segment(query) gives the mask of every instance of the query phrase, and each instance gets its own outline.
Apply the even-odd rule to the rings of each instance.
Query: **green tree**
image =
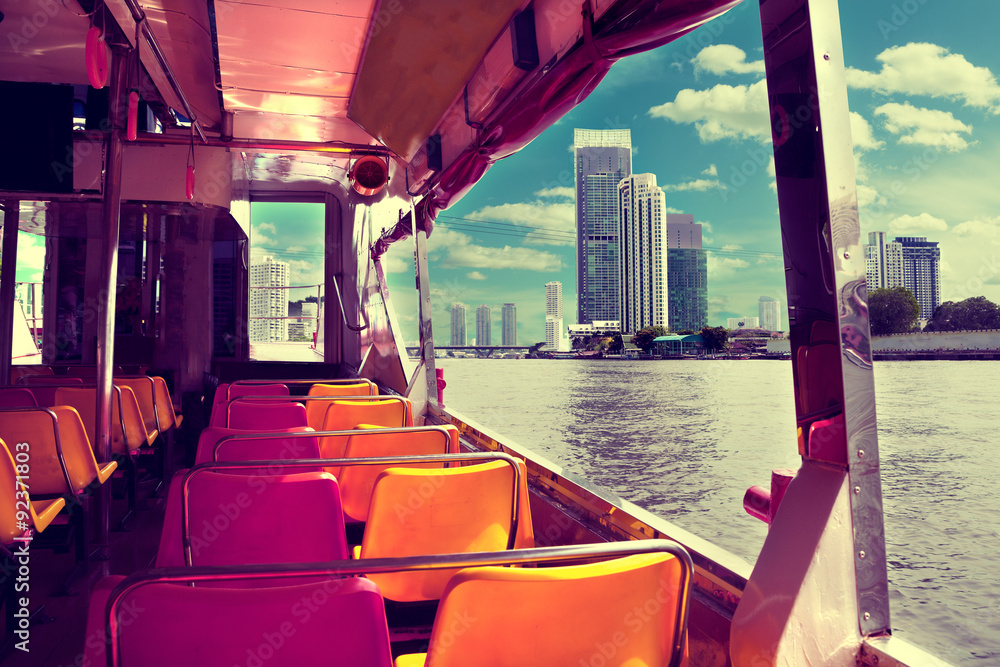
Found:
[[[546,343],[545,341],[541,341],[531,346],[528,350],[526,354],[526,358],[532,359],[536,359],[541,358],[540,350]]]
[[[653,325],[655,326],[646,327],[636,332],[630,340],[631,343],[648,353],[652,347],[654,339],[661,336],[669,335],[669,329],[660,325]]]
[[[872,290],[868,296],[871,334],[875,336],[910,332],[914,330],[920,313],[920,306],[913,294],[903,286]]]
[[[957,303],[950,301],[943,303],[936,309],[932,318],[925,327],[924,331],[950,331],[994,329],[1000,328],[1000,306],[990,301],[983,296],[969,298]]]
[[[728,331],[723,327],[706,327],[701,328],[700,334],[702,337],[706,351],[717,352],[724,350],[728,347]]]

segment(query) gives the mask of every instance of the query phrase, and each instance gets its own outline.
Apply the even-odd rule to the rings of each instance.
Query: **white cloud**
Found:
[[[285,249],[285,252],[306,252],[309,250],[305,246],[301,246],[295,245],[297,246],[291,246]]]
[[[885,142],[875,139],[870,124],[859,113],[851,111],[850,114],[850,122],[852,138],[854,148],[860,151],[874,150],[883,147]]]
[[[886,129],[893,134],[900,135],[899,143],[922,145],[942,148],[951,152],[959,152],[970,145],[959,133],[971,134],[972,128],[954,117],[952,113],[945,111],[916,107],[907,102],[903,104],[893,103],[884,104],[876,108],[874,113],[885,118]]]
[[[706,47],[691,60],[696,75],[705,72],[717,75],[723,75],[728,73],[743,74],[751,73],[758,74],[764,74],[764,60],[746,62],[746,53],[741,49],[733,45],[725,44],[718,44]]]
[[[684,211],[680,209],[678,209],[674,207],[667,206],[664,211],[669,214],[680,214],[684,213]]]
[[[253,225],[257,230],[264,231],[268,231],[272,233],[277,233],[276,226],[272,223],[263,222],[265,223],[258,223]]]
[[[514,269],[543,272],[557,271],[563,268],[563,261],[556,254],[530,248],[506,246],[500,248],[483,246],[474,244],[472,238],[465,234],[440,227],[429,240],[429,246],[435,253],[440,252],[443,256],[439,265],[445,268],[502,269]]]
[[[536,197],[544,198],[548,197],[559,198],[564,198],[575,199],[575,192],[574,188],[567,186],[557,186],[537,191],[534,193]]]
[[[857,185],[857,194],[859,207],[863,207],[873,204],[879,197],[879,191],[872,187],[859,182]]]
[[[665,192],[674,191],[705,191],[713,189],[725,189],[725,186],[716,178],[712,179],[698,179],[684,183],[671,185],[665,185],[661,186]]]
[[[529,231],[525,237],[525,242],[552,245],[572,245],[576,238],[569,233],[575,232],[575,208],[573,202],[554,202],[538,200],[534,202],[517,202],[485,207],[467,215],[469,219],[503,222],[508,222],[517,225],[540,228],[538,231]],[[547,232],[558,232],[553,234]]]
[[[746,261],[739,258],[721,256],[712,252],[707,252],[707,272],[710,281],[733,276],[739,271],[747,268],[751,265]]]
[[[718,177],[718,172],[716,164],[710,164],[708,168],[707,168],[701,172],[702,175]]]
[[[487,280],[487,276],[479,271],[473,271],[467,274],[467,278],[473,280],[482,281]]]
[[[906,234],[912,232],[921,232],[930,231],[941,232],[949,230],[946,221],[924,212],[917,216],[905,214],[897,217],[890,221],[889,226],[890,232],[897,234]]]
[[[901,93],[912,95],[924,95],[958,100],[968,106],[989,108],[993,113],[1000,113],[1000,86],[991,71],[985,67],[977,67],[968,62],[962,54],[952,54],[945,48],[931,43],[909,43],[902,46],[890,47],[876,57],[883,64],[880,72],[871,72],[850,68],[846,72],[848,85],[857,88],[873,90],[884,94]]]
[[[956,235],[970,237],[976,239],[983,239],[988,237],[995,238],[1000,237],[1000,217],[992,218],[978,218],[960,223],[952,228],[952,232]]]
[[[386,273],[401,273],[408,272],[413,273],[414,269],[413,255],[412,246],[402,243],[392,245],[388,251],[382,255],[381,260],[382,266]],[[392,252],[393,248],[401,248],[405,247],[408,249],[402,255]]]
[[[44,272],[46,250],[44,237],[26,233],[18,233],[17,238],[17,269],[19,281],[25,279],[23,275],[29,271]],[[32,276],[28,281],[34,281],[39,276]]]
[[[722,247],[722,251],[731,251],[742,250],[744,246],[737,244],[726,244]]]
[[[719,84],[707,90],[684,89],[678,92],[674,101],[652,107],[648,113],[655,118],[663,118],[681,124],[694,124],[702,143],[726,139],[749,139],[763,141],[770,138],[770,126],[768,114],[766,82],[762,80],[748,86],[734,86]]]

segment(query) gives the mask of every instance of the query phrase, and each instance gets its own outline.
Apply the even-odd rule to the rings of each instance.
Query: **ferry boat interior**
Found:
[[[8,665],[297,665],[535,665],[594,666],[922,665],[943,663],[892,634],[865,283],[837,1],[759,0],[788,294],[798,430],[787,438],[803,459],[798,473],[747,493],[747,510],[770,525],[766,541],[753,565],[560,467],[442,404],[435,365],[427,253],[436,215],[461,198],[498,159],[513,155],[587,97],[617,60],[667,44],[730,10],[737,0],[0,0],[0,203],[4,215],[0,280],[0,523],[5,641],[1,658]],[[323,250],[314,339],[297,361],[263,361],[251,343],[250,209],[253,202],[313,203],[323,209],[323,232],[294,241]],[[381,261],[392,243],[412,246],[421,356],[409,359]],[[30,290],[48,305],[25,316],[15,286],[20,233],[44,239],[44,278]]]

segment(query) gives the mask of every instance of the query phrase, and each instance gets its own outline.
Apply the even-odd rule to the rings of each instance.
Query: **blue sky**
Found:
[[[448,344],[450,303],[465,302],[473,326],[475,308],[483,303],[494,307],[494,338],[499,337],[499,309],[505,301],[518,305],[518,342],[533,343],[544,339],[544,284],[555,279],[563,283],[567,324],[574,321],[576,296],[571,146],[574,128],[631,128],[634,173],[654,172],[672,210],[691,214],[703,225],[709,256],[709,322],[724,325],[727,317],[757,314],[758,296],[785,297],[777,207],[773,177],[757,2],[747,1],[722,18],[659,50],[618,62],[595,92],[582,104],[518,154],[497,163],[464,199],[441,214],[429,244],[436,342]],[[876,230],[940,241],[942,300],[957,300],[981,294],[1000,302],[1000,188],[995,187],[992,163],[1000,147],[1000,51],[994,47],[997,7],[984,1],[955,4],[931,0],[849,1],[840,2],[863,235]],[[397,311],[410,339],[413,325],[412,245],[397,244],[387,261]]]

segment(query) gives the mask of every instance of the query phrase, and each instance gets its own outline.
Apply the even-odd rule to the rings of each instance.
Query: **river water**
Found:
[[[788,361],[752,360],[724,361],[623,361],[438,359],[447,381],[446,406],[752,563],[765,539],[766,526],[742,510],[742,495],[753,483],[768,486],[772,468],[798,468],[791,367]],[[875,376],[893,632],[955,665],[1000,665],[1000,423],[995,419],[1000,405],[1000,363],[987,361],[877,362]]]

